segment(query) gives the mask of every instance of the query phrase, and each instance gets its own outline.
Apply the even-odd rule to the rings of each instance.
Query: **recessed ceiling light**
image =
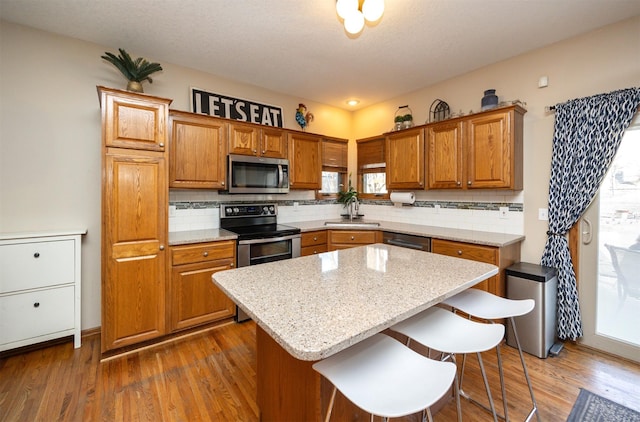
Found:
[[[354,106],[358,105],[360,101],[355,99],[350,99],[352,100],[348,100],[347,103],[350,106]]]

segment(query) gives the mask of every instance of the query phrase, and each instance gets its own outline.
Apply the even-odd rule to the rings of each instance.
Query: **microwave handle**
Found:
[[[278,164],[278,186],[279,188],[283,187],[284,179],[283,165],[282,164]]]

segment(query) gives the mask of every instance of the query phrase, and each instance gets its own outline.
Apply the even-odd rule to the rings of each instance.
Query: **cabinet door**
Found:
[[[234,154],[249,155],[253,155],[255,156],[260,155],[260,147],[259,143],[260,133],[260,127],[251,125],[239,123],[229,123],[229,152]]]
[[[467,188],[509,188],[514,189],[513,181],[514,173],[514,144],[511,136],[510,111],[495,112],[468,119],[466,135],[467,165]]]
[[[99,87],[103,118],[103,142],[106,147],[115,147],[131,149],[139,149],[153,151],[164,151],[167,137],[167,118],[168,108],[171,100],[159,98],[147,95]]]
[[[287,146],[287,141],[286,132],[277,128],[263,127],[261,131],[261,147],[260,154],[265,157],[280,158],[286,159],[288,155]]]
[[[217,272],[234,268],[234,259],[226,259],[206,263],[176,266],[173,267],[171,281],[171,327],[172,331],[178,330],[213,321],[234,316],[235,312],[235,304],[212,281],[211,276]]]
[[[206,116],[195,115],[191,113],[171,112],[170,118],[171,126],[170,171],[170,187],[181,188],[197,188],[224,189],[226,177],[225,171],[226,167],[227,145],[227,125],[224,121]]]
[[[405,131],[387,136],[386,141],[387,189],[424,189],[424,165],[425,161],[424,150],[424,129],[415,129]]]
[[[321,189],[321,138],[316,136],[294,133],[290,133],[288,138],[290,167],[290,189]]]
[[[117,149],[106,151],[103,196],[103,267],[102,294],[102,352],[157,337],[165,333],[165,248],[167,236],[167,176],[164,154],[119,150],[128,154],[120,154]]]
[[[463,188],[463,164],[462,141],[462,122],[452,122],[450,123],[443,123],[434,125],[427,128],[427,137],[428,143],[427,158],[428,189],[458,189]]]

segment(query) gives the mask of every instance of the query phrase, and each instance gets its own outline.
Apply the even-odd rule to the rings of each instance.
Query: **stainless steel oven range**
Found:
[[[237,267],[241,267],[292,258],[300,257],[301,236],[299,228],[283,225],[277,223],[277,204],[269,203],[265,204],[228,204],[220,206],[220,227],[237,234]],[[249,319],[248,315],[238,307],[236,320],[240,322]]]

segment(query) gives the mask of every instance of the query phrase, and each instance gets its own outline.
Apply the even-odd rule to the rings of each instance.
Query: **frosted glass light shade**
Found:
[[[366,20],[370,22],[374,22],[380,19],[384,11],[384,0],[365,0],[362,8],[362,12]]]
[[[346,19],[348,15],[354,11],[358,11],[358,0],[337,0],[336,5],[336,9],[337,13],[342,19]]]
[[[363,30],[364,26],[364,15],[358,10],[352,12],[345,18],[344,22],[344,26],[346,31],[351,34],[357,34]]]

